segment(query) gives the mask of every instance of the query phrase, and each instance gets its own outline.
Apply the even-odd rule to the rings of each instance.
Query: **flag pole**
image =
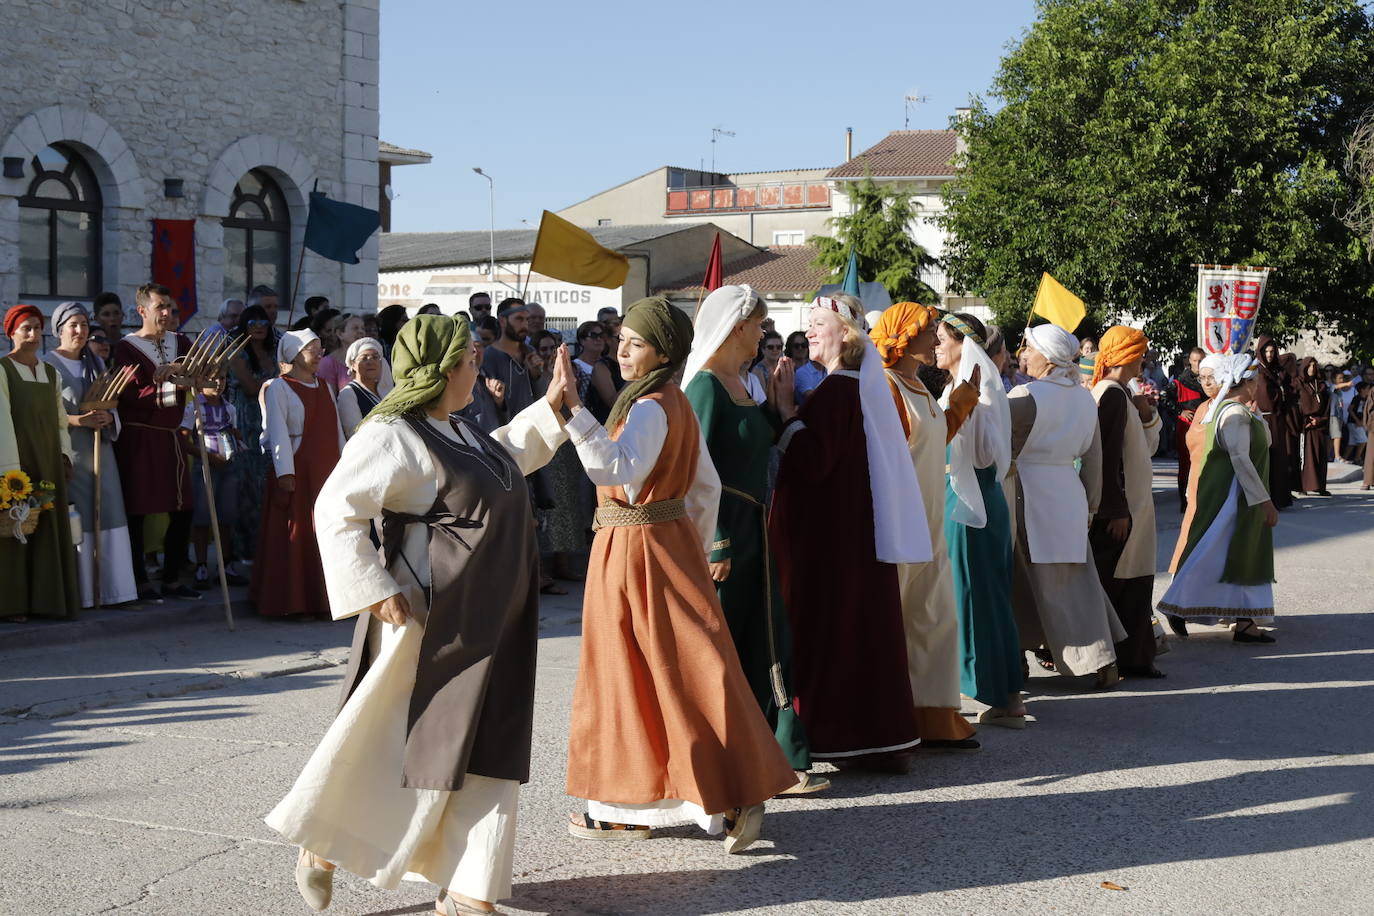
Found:
[[[94,444],[93,469],[95,486],[94,491],[94,525],[95,529],[93,538],[94,550],[93,586],[94,604],[95,610],[103,607],[102,598],[101,534],[102,486],[101,461],[102,441],[102,429],[98,426],[94,430]]]
[[[299,289],[305,251],[305,235],[303,231],[300,252],[294,277],[290,305],[288,315],[287,330],[294,322],[294,310]],[[312,188],[312,193],[318,191],[319,180],[317,177]],[[307,218],[307,228],[310,219]]]
[[[205,442],[205,421],[199,397],[192,391],[191,398],[193,403],[205,495],[210,517],[211,529],[214,542],[219,578],[227,626],[230,632],[236,631],[227,582],[224,553],[211,474]]]

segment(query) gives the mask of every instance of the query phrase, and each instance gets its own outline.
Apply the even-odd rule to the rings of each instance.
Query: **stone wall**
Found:
[[[315,184],[332,198],[377,208],[378,0],[6,0],[0,6],[6,92],[0,94],[0,155],[24,160],[26,177],[0,180],[0,312],[19,298],[17,199],[32,179],[28,161],[45,146],[62,141],[81,152],[96,173],[103,194],[102,288],[115,290],[131,309],[133,289],[149,278],[153,218],[196,219],[198,318],[213,317],[223,296],[224,257],[222,225],[236,181],[251,168],[262,168],[274,176],[288,199],[292,225],[291,273],[296,272],[307,211],[307,195]],[[376,235],[372,236],[357,265],[342,265],[306,252],[299,298],[321,293],[348,310],[376,309]],[[166,198],[163,181],[171,177],[185,182],[183,198]],[[281,290],[284,311],[290,290]]]

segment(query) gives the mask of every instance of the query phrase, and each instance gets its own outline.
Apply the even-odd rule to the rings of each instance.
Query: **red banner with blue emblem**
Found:
[[[195,272],[194,220],[154,219],[152,223],[154,236],[153,240],[151,272],[152,281],[167,287],[180,308],[180,325],[184,326],[197,311]]]

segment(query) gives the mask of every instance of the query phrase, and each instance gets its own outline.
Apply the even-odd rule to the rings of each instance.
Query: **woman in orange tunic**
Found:
[[[741,852],[759,837],[765,800],[795,784],[796,778],[760,710],[742,670],[705,560],[714,534],[720,486],[689,401],[672,379],[688,355],[693,333],[689,317],[660,297],[637,301],[624,315],[617,358],[627,384],[611,411],[607,431],[582,407],[572,386],[566,398],[574,413],[567,427],[588,475],[598,486],[597,534],[593,545],[585,594],[581,662],[573,699],[567,794],[589,800],[586,813],[573,816],[571,834],[585,839],[648,839],[652,827],[695,822],[711,833],[726,831],[725,851]]]

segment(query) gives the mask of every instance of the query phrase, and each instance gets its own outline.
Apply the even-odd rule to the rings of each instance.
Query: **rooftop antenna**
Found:
[[[929,102],[929,96],[919,95],[919,90],[913,89],[911,94],[904,96],[904,130],[909,128],[910,115],[913,106]]]
[[[716,167],[716,159],[715,155],[717,138],[721,136],[732,137],[736,136],[735,132],[719,127],[714,127],[712,130],[711,146],[712,160],[712,173],[715,173]]]

